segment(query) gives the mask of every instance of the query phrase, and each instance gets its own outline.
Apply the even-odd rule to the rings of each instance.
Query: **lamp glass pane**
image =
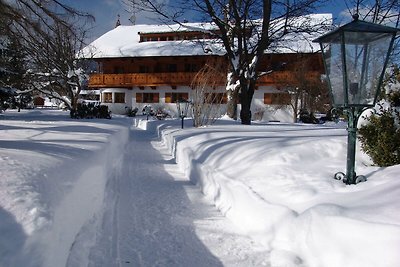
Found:
[[[341,49],[341,42],[333,42],[331,43],[322,43],[323,55],[326,67],[326,74],[329,80],[330,88],[330,92],[333,106],[343,106],[345,102],[344,96],[343,73],[343,67]]]
[[[345,49],[346,71],[347,75],[346,79],[347,83],[347,93],[348,105],[374,105],[376,96],[379,89],[378,85],[386,59],[392,36],[391,34],[373,33],[368,33],[364,32],[360,33],[350,32],[344,32]]]

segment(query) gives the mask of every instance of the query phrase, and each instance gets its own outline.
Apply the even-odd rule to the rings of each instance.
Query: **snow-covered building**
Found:
[[[99,94],[101,103],[106,104],[113,113],[125,113],[127,107],[141,110],[144,105],[151,105],[155,109],[160,107],[174,111],[176,99],[183,98],[190,99],[193,91],[192,82],[197,72],[210,60],[225,60],[228,65],[222,45],[215,41],[208,32],[217,30],[209,23],[188,23],[184,25],[138,25],[126,26],[120,25],[100,37],[90,44],[84,51],[85,57],[93,59],[97,64],[97,72],[91,74],[88,87]],[[284,46],[266,52],[261,64],[262,71],[273,71],[258,80],[257,89],[253,98],[252,108],[253,114],[264,114],[264,120],[292,121],[291,108],[276,109],[277,106],[282,107],[290,101],[290,96],[287,87],[291,86],[294,70],[298,71],[298,67],[295,63],[300,60],[307,62],[306,77],[319,77],[323,72],[323,64],[321,56],[318,52],[319,47],[311,41],[320,35],[310,34],[303,34],[287,40]],[[217,85],[213,87],[213,93],[221,95],[224,104],[226,100],[226,73],[217,73],[218,79]],[[317,21],[331,21],[331,14],[313,14]],[[274,112],[263,112],[268,109]]]

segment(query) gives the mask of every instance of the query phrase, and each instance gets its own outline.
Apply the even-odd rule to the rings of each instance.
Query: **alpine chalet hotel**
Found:
[[[208,62],[215,60],[222,60],[228,65],[224,50],[207,32],[216,30],[210,23],[188,23],[184,26],[178,25],[137,25],[125,26],[117,24],[115,28],[101,36],[84,49],[85,57],[93,59],[96,63],[97,71],[90,75],[88,91],[96,94],[103,105],[107,105],[113,114],[125,114],[127,108],[138,108],[140,112],[144,106],[151,106],[155,110],[160,108],[176,113],[176,100],[181,99],[191,99],[193,79],[198,71]],[[289,105],[292,100],[288,88],[295,85],[294,77],[295,71],[305,71],[305,77],[319,78],[324,71],[322,59],[318,45],[311,42],[322,33],[316,33],[294,36],[283,41],[282,47],[276,47],[271,51],[266,51],[261,63],[261,71],[274,70],[259,78],[252,104],[253,119],[260,119],[271,121],[293,122],[293,110]],[[226,73],[216,73],[219,82],[211,88],[213,93],[221,96],[222,104],[226,103]],[[329,14],[315,14],[307,16],[317,25],[323,24],[330,25],[333,17]],[[307,62],[306,68],[299,70],[297,65],[299,61]],[[239,102],[238,112],[241,110]]]

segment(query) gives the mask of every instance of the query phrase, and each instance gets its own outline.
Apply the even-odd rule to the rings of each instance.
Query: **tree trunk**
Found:
[[[240,79],[241,85],[241,91],[240,95],[241,103],[241,111],[240,113],[241,123],[247,125],[251,125],[251,120],[252,116],[251,111],[251,104],[254,93],[255,85],[255,80],[250,80],[248,84],[247,81],[244,77]]]
[[[74,118],[76,114],[77,110],[78,102],[77,104],[78,100],[77,102],[78,98],[79,97],[72,94],[71,98],[70,96],[71,101],[70,114],[71,118]]]
[[[71,105],[74,110],[77,110],[77,103],[78,97],[76,96],[72,96],[71,99]]]
[[[237,110],[238,94],[238,90],[227,90],[228,99],[227,102],[227,115],[231,118],[235,120],[237,120]]]
[[[238,93],[238,88],[235,86],[237,78],[234,77],[236,77],[232,71],[229,71],[227,75],[227,82],[226,86],[227,96],[227,109],[226,114],[232,119],[237,120],[237,113]]]
[[[242,99],[242,105],[241,103],[242,108],[240,113],[241,123],[247,125],[251,125],[251,113],[250,106],[248,102],[249,101],[243,101],[243,97]]]
[[[297,118],[299,106],[299,95],[297,91],[295,94],[294,100],[291,100],[295,102],[293,104],[292,102],[293,108],[293,122],[295,123],[297,122]]]

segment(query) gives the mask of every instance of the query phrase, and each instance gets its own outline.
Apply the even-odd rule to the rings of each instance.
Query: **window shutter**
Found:
[[[272,94],[268,93],[264,93],[264,104],[272,104]]]
[[[275,94],[271,94],[271,104],[280,104],[280,94],[274,93]]]
[[[159,103],[159,93],[154,93],[153,96],[153,103]]]
[[[142,95],[143,97],[142,93],[136,93],[136,103],[143,103],[143,98]]]

